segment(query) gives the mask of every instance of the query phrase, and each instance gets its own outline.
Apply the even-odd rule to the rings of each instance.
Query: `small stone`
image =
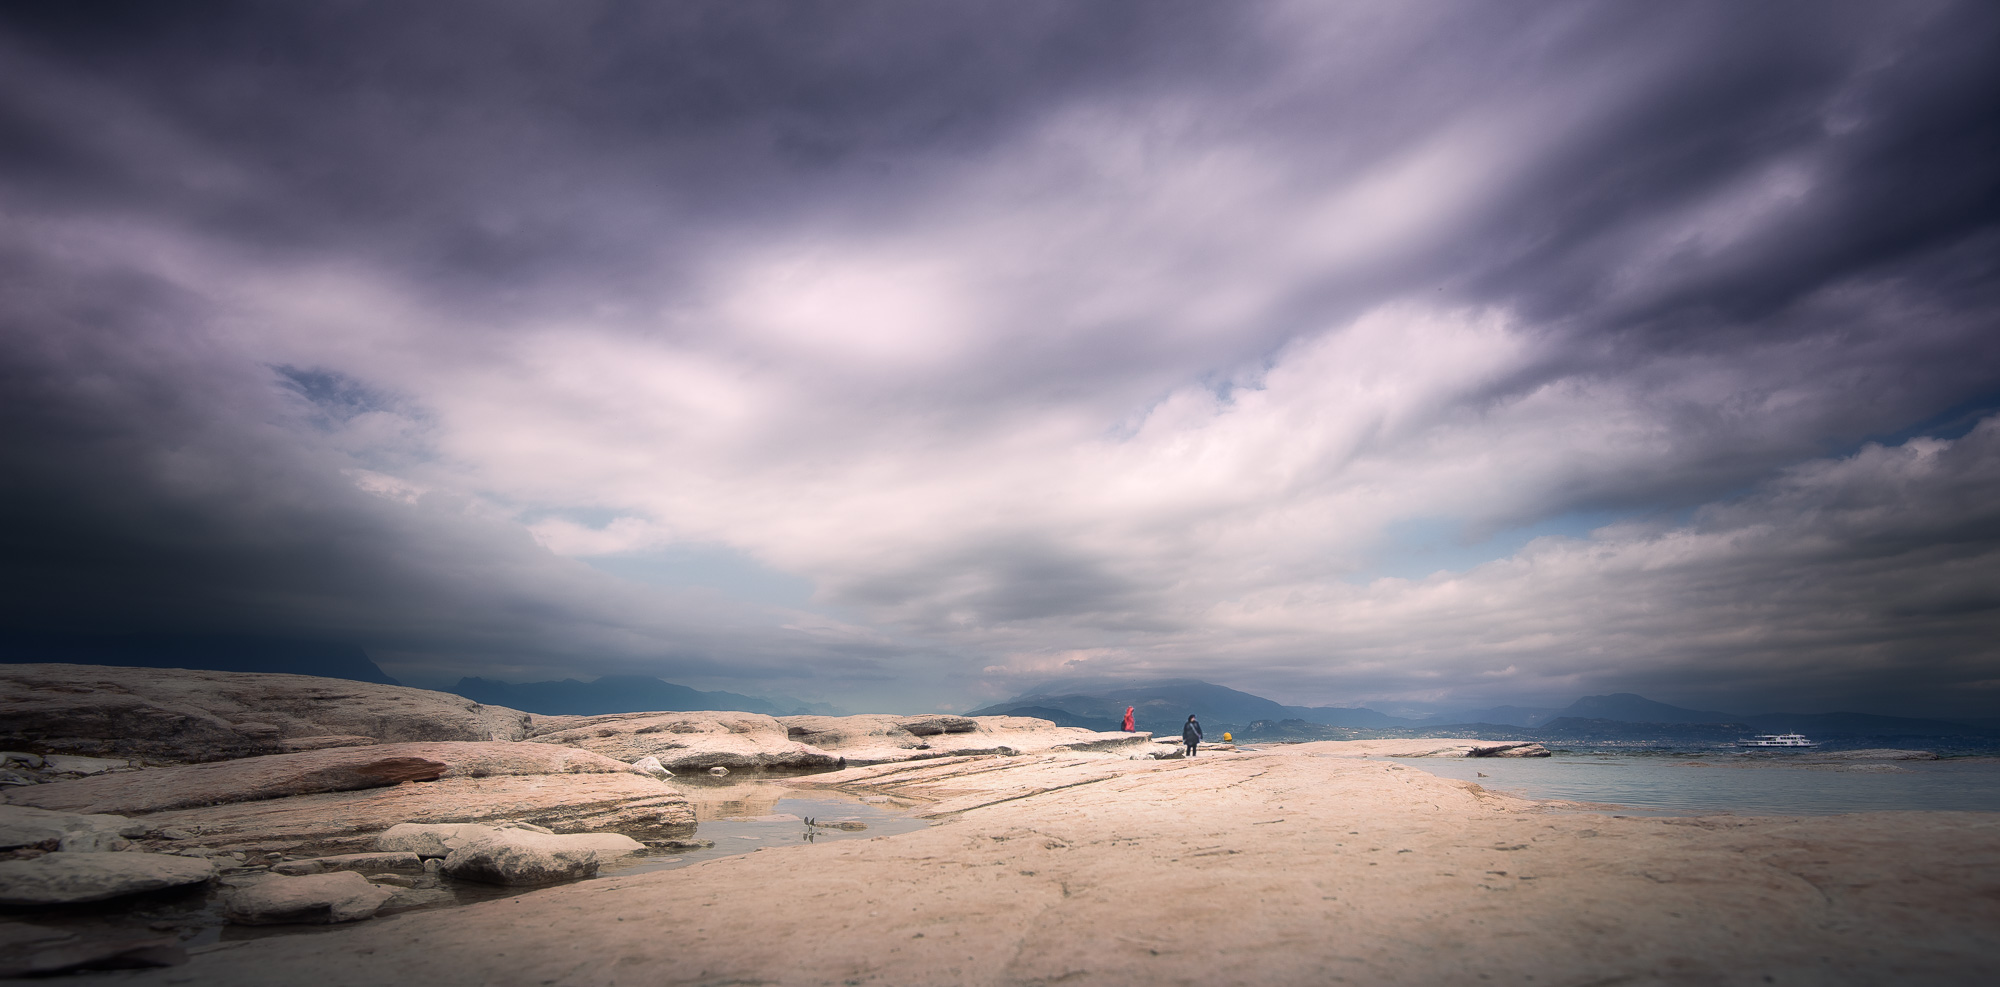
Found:
[[[441,858],[429,858],[423,860],[423,869],[426,874],[431,875],[435,875],[441,872],[443,861]]]
[[[634,767],[660,778],[666,778],[673,777],[672,773],[662,764],[657,756],[649,755],[633,763]]]
[[[730,773],[728,768],[723,766],[715,766],[708,769],[707,773],[711,776],[716,777],[725,777]]]

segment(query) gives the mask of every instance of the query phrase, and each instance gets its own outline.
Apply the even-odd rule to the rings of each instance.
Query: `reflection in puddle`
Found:
[[[865,803],[836,797],[814,798],[780,797],[767,804],[755,798],[707,805],[691,842],[712,844],[691,849],[661,851],[606,867],[601,876],[625,876],[680,867],[705,860],[742,854],[767,847],[871,838],[927,829],[927,821],[910,817],[905,810],[893,805]]]

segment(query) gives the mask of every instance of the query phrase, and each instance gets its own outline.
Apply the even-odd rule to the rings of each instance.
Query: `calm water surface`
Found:
[[[1697,814],[1792,815],[1891,810],[2000,811],[2000,757],[1949,758],[1935,761],[1817,761],[1807,752],[1570,751],[1539,759],[1408,759],[1403,762],[1437,776],[1476,782],[1487,789],[1534,799],[1554,799],[1611,804],[1646,814],[1680,815]]]

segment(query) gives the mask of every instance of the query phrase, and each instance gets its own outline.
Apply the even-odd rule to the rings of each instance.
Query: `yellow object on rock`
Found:
[[[1225,732],[1222,739],[1226,742],[1233,740],[1232,736],[1230,732]]]

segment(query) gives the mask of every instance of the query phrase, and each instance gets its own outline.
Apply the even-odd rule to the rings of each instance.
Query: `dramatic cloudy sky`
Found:
[[[412,684],[627,673],[874,708],[975,705],[1064,674],[1201,677],[1296,703],[1553,703],[1616,689],[1709,708],[1986,713],[2000,706],[2000,7],[1987,3],[1145,3],[425,3],[10,5],[0,19],[0,614],[12,633],[229,634],[354,643]]]

